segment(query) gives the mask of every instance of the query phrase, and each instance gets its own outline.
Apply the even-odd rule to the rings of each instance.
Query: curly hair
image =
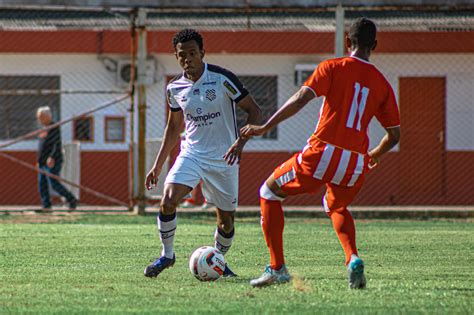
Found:
[[[376,34],[377,30],[374,22],[364,17],[359,18],[353,22],[350,28],[348,35],[354,47],[365,48],[372,48],[375,42],[376,38]]]
[[[183,29],[174,35],[172,42],[175,50],[178,43],[182,43],[187,42],[192,40],[196,41],[201,51],[203,48],[203,39],[200,33],[198,32],[194,29]]]

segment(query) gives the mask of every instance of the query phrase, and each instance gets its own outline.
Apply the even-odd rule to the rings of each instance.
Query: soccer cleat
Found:
[[[250,283],[252,287],[262,287],[274,284],[280,284],[288,282],[291,280],[291,276],[288,271],[284,264],[279,270],[272,269],[270,265],[267,265],[263,274],[259,278],[251,280]]]
[[[229,267],[227,263],[225,265],[225,269],[223,273],[223,277],[237,277],[237,273],[236,275]]]
[[[156,260],[151,264],[145,268],[144,273],[145,277],[157,277],[164,269],[169,268],[173,266],[175,262],[175,256],[174,254],[172,259],[171,259],[164,256],[161,257]]]
[[[363,261],[359,258],[356,258],[350,262],[347,269],[348,273],[349,288],[352,289],[362,289],[366,287],[366,279],[364,273],[364,265]]]

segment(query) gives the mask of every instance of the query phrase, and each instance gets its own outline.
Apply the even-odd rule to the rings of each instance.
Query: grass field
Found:
[[[1,216],[0,221],[0,313],[69,313],[113,313],[160,314],[217,313],[221,314],[268,313],[314,314],[319,313],[472,313],[474,306],[474,225],[467,221],[357,221],[359,250],[366,264],[367,290],[348,291],[342,250],[328,220],[306,219],[288,219],[285,228],[285,244],[287,264],[295,279],[291,284],[253,290],[248,283],[251,278],[259,276],[268,260],[267,252],[257,218],[237,220],[235,244],[226,258],[240,277],[233,279],[224,279],[211,283],[201,283],[190,274],[187,264],[191,251],[201,245],[212,244],[214,222],[205,218],[179,219],[175,247],[177,254],[177,264],[154,280],[143,277],[143,268],[160,252],[154,217],[108,216],[75,216],[59,217],[59,221],[38,224],[19,222],[19,216]]]

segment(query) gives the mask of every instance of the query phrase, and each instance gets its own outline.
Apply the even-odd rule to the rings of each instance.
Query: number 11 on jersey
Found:
[[[349,115],[347,120],[346,127],[350,128],[354,128],[354,124],[357,113],[358,118],[356,126],[356,130],[360,131],[361,127],[361,119],[365,109],[367,98],[370,90],[366,87],[361,87],[357,81],[354,86],[354,94]],[[359,93],[363,94],[358,102],[359,97]]]

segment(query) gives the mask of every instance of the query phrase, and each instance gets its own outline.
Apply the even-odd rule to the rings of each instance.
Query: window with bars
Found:
[[[0,140],[12,139],[21,136],[37,129],[39,126],[36,120],[36,112],[39,107],[46,106],[50,106],[54,121],[59,120],[60,114],[60,94],[40,95],[32,95],[22,94],[20,90],[60,89],[60,76],[14,76],[0,76]]]
[[[239,76],[239,78],[243,84],[251,94],[259,106],[262,112],[263,120],[264,122],[273,115],[278,110],[278,101],[277,76]],[[237,106],[237,119],[238,127],[240,128],[244,126],[247,120],[247,114]],[[261,137],[264,139],[276,140],[278,137],[278,127],[276,127]]]
[[[94,124],[93,117],[81,117],[83,118],[78,118],[74,120],[73,125],[73,139],[78,141],[93,142],[94,140]]]

